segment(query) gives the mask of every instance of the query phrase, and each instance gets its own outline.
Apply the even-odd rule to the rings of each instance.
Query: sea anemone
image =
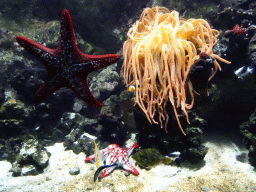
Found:
[[[194,92],[193,87],[188,75],[191,67],[198,58],[200,53],[204,52],[208,55],[215,58],[213,62],[215,67],[212,70],[212,74],[209,79],[210,80],[215,74],[221,68],[216,59],[228,64],[230,62],[221,58],[217,55],[213,54],[213,46],[217,43],[219,32],[211,28],[207,21],[203,19],[190,19],[186,20],[179,17],[179,13],[175,11],[170,12],[167,8],[161,7],[145,8],[141,15],[140,19],[130,28],[127,34],[127,39],[124,44],[123,49],[124,62],[122,67],[121,74],[124,78],[127,87],[134,85],[134,90],[136,98],[135,102],[145,114],[149,122],[158,123],[154,118],[156,111],[160,114],[158,119],[162,128],[164,121],[166,133],[169,116],[166,110],[167,101],[171,103],[175,115],[179,126],[183,134],[185,135],[180,123],[178,116],[177,109],[180,108],[185,115],[188,123],[189,121],[187,110],[191,109],[194,103]]]

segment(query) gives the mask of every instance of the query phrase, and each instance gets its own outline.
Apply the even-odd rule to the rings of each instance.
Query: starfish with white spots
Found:
[[[115,164],[117,166],[111,166],[103,170],[104,171],[100,174],[100,178],[106,177],[108,175],[117,167],[123,167],[123,169],[130,172],[135,175],[139,175],[139,173],[130,163],[128,158],[131,154],[133,150],[137,147],[137,143],[134,143],[132,146],[127,149],[126,149],[123,147],[120,148],[118,145],[114,144],[109,145],[108,147],[102,150],[100,150],[100,152],[102,155],[102,160],[105,161],[106,165],[111,165]],[[95,160],[95,154],[88,156],[85,160],[85,162],[94,162]]]

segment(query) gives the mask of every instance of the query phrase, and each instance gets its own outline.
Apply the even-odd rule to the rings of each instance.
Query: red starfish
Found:
[[[100,153],[102,153],[103,159],[100,160],[106,162],[106,165],[111,165],[115,164],[118,166],[122,166],[125,170],[130,172],[134,174],[135,175],[139,175],[139,173],[129,162],[128,156],[130,156],[133,150],[137,147],[137,143],[134,143],[132,146],[127,149],[126,149],[122,147],[121,149],[118,145],[114,144],[109,145],[108,147],[102,150],[100,150]],[[110,174],[116,166],[112,166],[107,168],[101,173],[100,178],[102,178]],[[85,160],[85,162],[95,161],[95,154],[92,155],[88,156]]]
[[[37,92],[35,96],[35,102],[43,102],[46,98],[59,89],[63,87],[67,87],[74,91],[77,96],[88,104],[93,107],[102,107],[101,103],[93,97],[88,87],[86,78],[90,72],[103,68],[117,62],[120,56],[116,54],[100,55],[90,55],[82,53],[78,48],[75,41],[74,31],[71,17],[68,11],[64,9],[61,15],[61,38],[58,47],[55,49],[51,49],[44,46],[28,39],[24,37],[18,36],[16,38],[17,42],[28,51],[33,54],[44,63],[48,71],[48,77],[46,81],[40,88]]]

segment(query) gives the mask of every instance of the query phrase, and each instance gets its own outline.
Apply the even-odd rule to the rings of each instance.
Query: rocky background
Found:
[[[66,150],[72,150],[76,154],[83,152],[87,155],[94,153],[94,146],[93,139],[97,139],[98,147],[102,149],[113,143],[123,146],[130,140],[138,142],[139,146],[136,150],[148,148],[156,148],[163,156],[177,150],[181,152],[181,157],[176,161],[176,165],[180,165],[185,161],[195,164],[202,163],[209,148],[202,145],[203,133],[208,134],[216,133],[223,135],[235,134],[245,142],[245,146],[249,149],[249,162],[256,167],[256,126],[254,121],[256,104],[255,73],[251,72],[246,73],[248,67],[254,68],[256,63],[255,48],[256,3],[249,0],[236,1],[218,0],[205,2],[201,0],[191,1],[168,0],[148,1],[121,0],[105,1],[85,1],[81,0],[69,1],[12,1],[2,0],[0,4],[0,121],[0,160],[6,160],[12,163],[13,176],[38,175],[47,167],[51,154],[44,148],[58,142],[63,142]],[[156,5],[178,10],[186,18],[203,18],[208,20],[214,28],[220,31],[220,40],[215,47],[215,53],[232,62],[231,66],[220,63],[222,71],[217,73],[209,86],[209,96],[203,94],[197,97],[195,106],[189,113],[191,124],[187,125],[185,117],[179,116],[187,136],[181,135],[175,118],[170,118],[168,126],[168,134],[158,125],[150,125],[139,108],[133,106],[133,93],[127,91],[119,74],[122,63],[122,59],[116,64],[91,74],[88,78],[88,83],[94,96],[103,103],[103,107],[99,110],[92,108],[77,98],[71,90],[64,88],[58,91],[40,104],[34,103],[34,95],[47,76],[47,72],[43,65],[35,57],[19,46],[15,39],[16,35],[24,36],[51,48],[55,48],[59,42],[60,21],[60,14],[62,9],[67,8],[72,18],[77,42],[79,49],[88,54],[122,53],[122,45],[126,38],[127,31],[138,18],[145,7],[151,7]],[[246,68],[238,75],[233,73],[242,67]]]

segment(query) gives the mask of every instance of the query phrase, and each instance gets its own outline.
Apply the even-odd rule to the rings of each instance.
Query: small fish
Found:
[[[135,91],[136,87],[134,85],[130,85],[128,89],[131,93],[132,92]]]
[[[169,154],[168,155],[163,157],[163,160],[164,164],[168,165],[172,165],[170,164],[173,163],[178,157],[179,159],[179,157],[181,153],[177,151],[178,152],[173,152]]]
[[[110,167],[115,166],[119,166],[115,163],[111,164],[113,165],[103,165],[99,167],[96,171],[94,175],[94,182],[96,182],[99,177],[99,176],[104,169]]]
[[[167,158],[171,158],[172,160],[173,161],[179,157],[181,153],[177,151],[178,152],[173,152],[169,154],[166,156],[164,157]]]
[[[95,140],[94,139],[95,147],[95,157],[96,167],[99,168],[100,167],[102,163],[101,164],[102,160],[102,155],[98,148]]]
[[[136,86],[134,82],[132,86],[131,84],[128,89],[130,92],[134,92],[136,90]],[[137,81],[138,87],[138,91],[140,89],[139,86],[140,86],[139,81],[138,79]]]
[[[244,66],[240,68],[235,71],[234,72],[234,73],[238,78],[243,79],[243,77],[248,76],[246,75],[250,74],[254,72],[254,68],[255,67],[251,66],[246,67],[248,66]]]

